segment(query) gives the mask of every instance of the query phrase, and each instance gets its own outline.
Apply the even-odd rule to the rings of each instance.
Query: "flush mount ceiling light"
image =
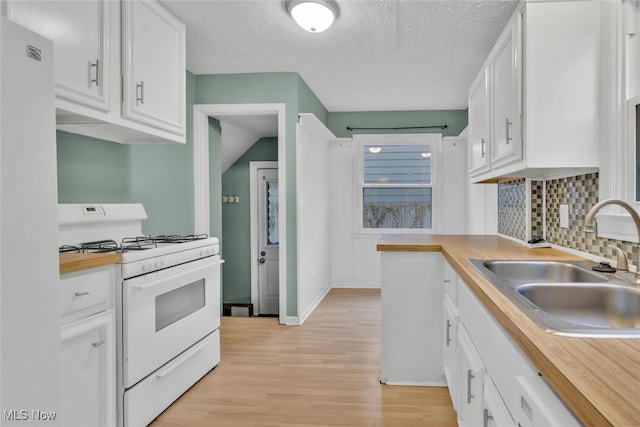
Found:
[[[338,7],[335,1],[331,0],[287,0],[285,5],[288,12],[300,27],[307,31],[316,33],[324,31],[330,27],[338,15]]]
[[[371,153],[376,154],[381,152],[382,148],[380,147],[374,146],[372,146],[368,148],[368,151]]]
[[[432,152],[422,152],[421,155],[423,158],[430,158],[432,154],[430,153]]]

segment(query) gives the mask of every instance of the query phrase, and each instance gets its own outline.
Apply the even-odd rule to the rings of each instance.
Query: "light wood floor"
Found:
[[[456,426],[456,419],[447,389],[443,387],[405,387],[380,385],[379,380],[380,358],[380,290],[333,289],[303,325],[291,327],[278,325],[276,318],[223,318],[221,328],[221,363],[155,420],[152,427],[187,426],[261,426]]]

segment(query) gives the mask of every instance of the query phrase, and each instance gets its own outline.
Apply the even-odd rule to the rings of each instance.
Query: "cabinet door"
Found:
[[[490,115],[488,89],[489,78],[486,66],[480,73],[472,85],[469,91],[469,110],[468,114],[469,118],[469,171],[470,175],[475,175],[489,170],[490,166],[490,125],[489,121]]]
[[[457,411],[459,424],[464,427],[472,427],[481,426],[484,418],[483,385],[485,369],[483,362],[474,345],[462,324],[458,324],[458,355],[459,361],[458,382],[460,391]]]
[[[111,0],[59,1],[35,1],[11,0],[7,3],[7,14],[8,18],[52,40],[55,47],[55,71],[56,97],[103,111],[111,111],[110,95],[110,49],[116,48],[110,44],[109,35],[111,16],[109,4]]]
[[[443,340],[443,353],[444,371],[453,405],[455,410],[458,408],[458,390],[456,374],[456,360],[457,340],[458,314],[448,295],[445,295],[444,301],[443,320],[444,327]]]
[[[491,74],[492,130],[491,164],[492,168],[518,160],[522,160],[523,147],[520,129],[521,125],[521,57],[520,41],[521,37],[521,14],[516,14],[497,42],[489,58]]]
[[[76,426],[80,427],[93,426],[113,426],[115,419],[115,353],[114,330],[114,310],[109,310],[63,327],[61,332],[62,344],[61,371],[62,415],[65,426]]]
[[[483,427],[496,427],[515,426],[515,423],[494,383],[488,374],[484,379],[484,394]]]
[[[185,27],[154,1],[146,0],[124,0],[122,4],[123,88],[123,98],[122,115],[128,119],[179,135],[185,134],[185,81],[186,77],[185,54]]]

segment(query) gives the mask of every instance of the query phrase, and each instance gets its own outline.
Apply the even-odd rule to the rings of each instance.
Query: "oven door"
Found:
[[[123,281],[122,339],[123,345],[123,381],[125,388],[129,388],[196,342],[219,327],[220,321],[220,256],[213,256]]]

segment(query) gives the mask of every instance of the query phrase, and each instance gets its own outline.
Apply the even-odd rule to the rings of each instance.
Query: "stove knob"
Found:
[[[162,260],[157,260],[155,264],[156,269],[160,269],[164,267],[164,261]]]
[[[144,272],[148,272],[152,270],[153,270],[154,266],[153,264],[149,262],[146,262],[142,264],[142,271]]]

